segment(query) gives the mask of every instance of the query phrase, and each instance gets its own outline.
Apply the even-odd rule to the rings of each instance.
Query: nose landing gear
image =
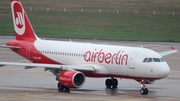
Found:
[[[148,90],[145,85],[146,81],[144,80],[142,80],[141,84],[142,88],[140,89],[140,93],[143,95],[147,95],[149,91]]]

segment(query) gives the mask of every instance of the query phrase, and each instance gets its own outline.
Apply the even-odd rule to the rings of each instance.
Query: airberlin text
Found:
[[[60,75],[60,80],[65,81],[71,81],[71,79],[70,78],[62,77]]]
[[[107,52],[106,54],[103,50],[103,49],[100,50],[94,49],[94,51],[89,51],[85,52],[84,56],[84,60],[87,62],[96,62],[110,64],[126,65],[128,64],[128,54],[127,54],[122,50],[120,50],[114,53]]]

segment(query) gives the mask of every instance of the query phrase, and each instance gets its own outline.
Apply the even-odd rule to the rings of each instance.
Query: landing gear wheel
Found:
[[[141,88],[140,93],[143,95],[145,91],[143,90],[145,89]]]
[[[71,89],[67,87],[66,88],[65,86],[65,90],[68,91]]]
[[[70,93],[68,92],[70,92],[70,88],[66,87],[64,88],[64,92]]]
[[[148,93],[148,89],[146,88],[141,88],[140,93],[143,95],[147,95]]]
[[[147,80],[142,80],[141,83],[142,89],[141,87],[140,93],[143,95],[147,95],[148,94],[148,90],[145,85],[146,81]]]
[[[58,88],[58,92],[64,92],[62,91],[66,92],[69,92],[70,90],[69,91],[70,88],[64,86],[59,82],[57,86]]]
[[[118,80],[117,79],[113,79],[113,86],[112,84],[113,88],[117,88],[118,82]]]
[[[112,88],[110,87],[117,88],[118,82],[118,80],[113,78],[111,79],[106,79],[106,80],[105,84],[107,88]]]
[[[59,82],[57,86],[58,88],[58,92],[62,92],[63,91],[65,87]]]
[[[147,95],[149,91],[148,90],[147,88],[143,89],[145,90],[145,94]]]
[[[106,80],[105,84],[107,88],[111,88],[112,82],[112,80],[110,79],[106,79]]]

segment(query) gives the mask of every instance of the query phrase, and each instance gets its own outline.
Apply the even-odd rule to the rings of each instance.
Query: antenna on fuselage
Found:
[[[141,43],[141,48],[143,48],[143,45]]]
[[[70,38],[69,40],[71,42],[72,42]]]

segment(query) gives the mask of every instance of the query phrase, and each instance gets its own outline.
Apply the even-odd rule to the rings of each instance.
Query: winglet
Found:
[[[175,50],[177,49],[173,46],[171,46],[172,51],[173,50]]]

